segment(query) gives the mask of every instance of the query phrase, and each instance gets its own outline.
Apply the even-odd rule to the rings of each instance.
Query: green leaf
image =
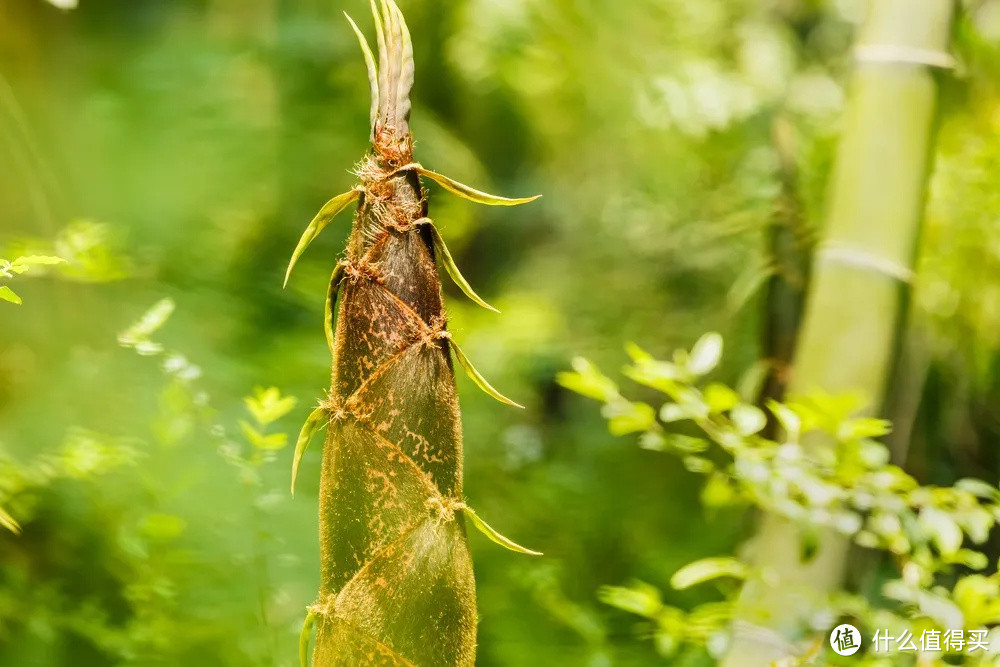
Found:
[[[620,436],[649,430],[655,425],[656,411],[647,404],[639,402],[631,402],[620,398],[607,404],[602,409],[602,414],[608,421],[608,427],[611,435]]]
[[[969,493],[979,498],[996,501],[1000,501],[1000,488],[990,484],[982,480],[973,478],[965,478],[958,480],[955,484],[955,488]]]
[[[282,397],[279,388],[273,387],[266,388],[254,387],[254,396],[244,398],[244,402],[248,410],[260,426],[266,426],[276,421],[290,412],[297,403],[297,399],[292,396]]]
[[[327,424],[329,420],[329,412],[326,408],[320,407],[311,412],[299,433],[295,449],[292,467],[291,492],[294,496],[296,481],[301,460],[310,443],[311,439],[315,432]]]
[[[29,255],[14,259],[10,264],[10,270],[16,273],[23,273],[33,266],[43,266],[56,265],[66,263],[66,260],[60,257],[41,255]]]
[[[258,449],[274,451],[284,448],[287,444],[288,439],[286,433],[264,434],[245,421],[241,420],[239,422],[241,428],[251,445]]]
[[[573,372],[561,372],[557,374],[556,381],[562,386],[581,395],[603,402],[609,402],[619,397],[619,389],[616,383],[602,373],[588,360],[582,357],[577,357],[572,360]]]
[[[712,383],[706,386],[703,392],[705,401],[713,413],[722,413],[731,409],[740,402],[740,397],[734,390],[720,383]]]
[[[682,406],[676,403],[669,402],[662,405],[659,414],[660,420],[666,423],[673,423],[687,419],[691,417],[688,411]]]
[[[730,417],[738,432],[744,437],[753,435],[759,432],[766,426],[767,420],[765,413],[755,406],[744,404],[738,404],[731,409],[730,413]]]
[[[344,275],[344,264],[338,262],[331,276],[324,308],[324,332],[331,354],[335,354],[335,341],[334,310],[339,289],[341,283]]]
[[[332,221],[336,216],[357,200],[363,190],[357,187],[328,201],[310,223],[300,239],[294,251],[286,272],[283,286],[287,286],[288,281],[295,265],[300,257],[311,243]]]
[[[933,507],[924,507],[920,512],[918,519],[919,524],[928,532],[932,541],[941,553],[946,556],[956,554],[961,547],[964,536],[957,522],[948,513]]]
[[[697,341],[691,351],[687,364],[688,371],[694,375],[699,376],[707,374],[717,366],[721,358],[723,349],[723,339],[720,334],[712,332],[704,335]]]
[[[602,586],[598,592],[598,598],[604,603],[621,610],[648,618],[652,618],[658,615],[663,608],[660,592],[653,586],[641,581],[635,581],[629,587],[613,586]]]
[[[456,264],[439,231],[429,218],[423,224],[430,229],[436,254],[442,262],[446,270],[458,287],[474,302],[485,309],[500,313],[500,311],[483,300],[473,289],[461,273]]]
[[[300,667],[309,667],[309,646],[312,629],[317,619],[317,614],[313,611],[309,611],[304,621],[299,640],[299,651]]]
[[[20,297],[7,286],[0,286],[0,299],[2,299],[17,305],[22,305],[22,301]]]
[[[672,587],[677,590],[683,590],[700,583],[723,577],[729,577],[744,580],[749,572],[746,565],[735,559],[727,557],[710,557],[690,563],[677,571],[671,578],[670,582]]]
[[[374,131],[375,123],[378,115],[379,97],[379,91],[378,74],[374,56],[363,34],[354,21],[345,11],[344,14],[350,24],[358,39],[362,51],[366,66],[371,95],[370,120],[372,131]]]
[[[857,418],[843,421],[838,428],[837,433],[839,439],[845,441],[867,438],[874,438],[881,437],[890,433],[892,429],[891,421],[875,418]]]
[[[155,304],[134,323],[118,336],[118,341],[121,346],[135,349],[140,355],[152,355],[157,354],[163,350],[161,345],[151,340],[150,336],[163,326],[175,310],[175,302],[169,298],[163,298]]]
[[[470,519],[476,528],[485,535],[492,541],[514,552],[535,556],[539,556],[544,555],[540,552],[534,551],[520,545],[503,536],[478,516],[478,514],[470,507],[464,506],[463,511]]]
[[[18,535],[21,534],[21,527],[15,518],[0,506],[0,526],[5,528]]]
[[[458,345],[453,340],[449,340],[450,344],[454,352],[457,359],[473,382],[486,393],[495,399],[501,402],[511,406],[524,409],[523,406],[506,397],[493,387],[475,368]]]
[[[398,171],[415,170],[421,175],[431,179],[452,193],[475,203],[493,206],[514,206],[531,202],[539,199],[541,195],[524,198],[507,198],[489,194],[470,187],[443,175],[429,170],[418,164],[414,163],[403,167]]]
[[[797,440],[801,430],[802,422],[800,417],[791,409],[785,405],[770,399],[767,403],[768,407],[785,431],[789,440]]]

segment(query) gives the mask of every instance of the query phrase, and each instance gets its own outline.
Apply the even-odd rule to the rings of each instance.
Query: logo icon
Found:
[[[861,646],[861,633],[857,628],[849,624],[842,624],[833,629],[830,635],[830,644],[835,653],[841,656],[850,656],[857,652]]]

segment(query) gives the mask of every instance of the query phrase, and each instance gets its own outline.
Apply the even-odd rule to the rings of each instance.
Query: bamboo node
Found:
[[[931,49],[889,44],[866,44],[857,46],[854,51],[854,60],[859,63],[876,63],[917,65],[941,69],[954,69],[956,65],[956,59],[947,52]]]
[[[336,607],[337,595],[334,593],[330,593],[320,600],[307,607],[307,611],[318,616],[331,617],[335,616],[336,612]]]
[[[865,270],[873,271],[907,284],[913,283],[914,271],[903,264],[892,259],[877,254],[867,249],[844,242],[826,241],[817,248],[817,258],[822,261],[842,264]]]
[[[454,520],[456,511],[466,508],[466,504],[457,498],[438,496],[428,498],[425,504],[432,517],[438,524]]]

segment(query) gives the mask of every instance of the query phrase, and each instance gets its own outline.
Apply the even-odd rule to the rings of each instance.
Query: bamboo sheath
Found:
[[[310,626],[317,628],[312,664],[321,667],[341,665],[473,665],[476,645],[476,602],[472,563],[466,542],[465,517],[494,541],[514,551],[535,554],[500,535],[480,519],[462,500],[462,433],[452,354],[486,393],[514,406],[477,373],[448,332],[438,270],[439,261],[473,301],[490,309],[462,277],[428,213],[427,196],[420,177],[428,177],[454,193],[480,203],[511,206],[535,199],[508,199],[482,193],[414,163],[408,120],[413,73],[412,44],[403,16],[392,0],[383,0],[380,13],[372,1],[378,40],[378,63],[358,27],[348,18],[362,45],[372,90],[372,151],[357,168],[360,185],[328,202],[312,222],[294,252],[288,274],[306,247],[337,214],[358,202],[345,259],[335,266],[327,298],[325,326],[334,361],[331,391],[302,428],[293,463],[293,490],[299,462],[314,431],[327,427],[320,488],[321,587],[302,633],[301,662],[307,665]]]

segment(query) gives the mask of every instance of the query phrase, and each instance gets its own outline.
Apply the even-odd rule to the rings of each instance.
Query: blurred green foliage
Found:
[[[643,448],[676,454],[689,471],[707,476],[701,499],[706,508],[748,504],[808,527],[802,553],[809,552],[809,534],[827,527],[853,539],[858,545],[892,555],[892,571],[874,599],[837,592],[819,603],[803,646],[788,645],[789,664],[812,663],[835,620],[846,616],[862,624],[864,638],[883,630],[895,637],[904,630],[916,628],[981,636],[988,646],[1000,646],[1000,608],[993,597],[1000,583],[1000,571],[982,549],[1000,520],[1000,487],[976,478],[959,479],[953,487],[922,486],[898,466],[890,464],[890,450],[878,441],[892,430],[887,420],[850,416],[857,411],[856,399],[816,394],[767,404],[781,428],[777,441],[760,435],[768,421],[762,411],[722,384],[704,380],[721,360],[722,340],[718,334],[706,334],[689,351],[677,350],[671,362],[659,361],[632,345],[626,376],[667,396],[658,413],[649,403],[628,401],[613,381],[584,359],[574,360],[575,371],[559,374],[560,383],[576,392],[603,402],[609,430],[614,434],[640,433]],[[674,658],[684,648],[693,656],[700,650],[718,660],[725,654],[738,587],[724,586],[725,600],[705,602],[689,612],[664,604],[656,588],[640,581],[629,587],[604,587],[602,597],[607,604],[652,620],[655,645],[663,658]],[[749,566],[731,557],[710,557],[687,564],[672,575],[669,583],[676,591],[717,579],[774,581],[774,572]],[[859,659],[864,664],[910,664],[906,652],[878,652],[869,641]],[[996,655],[945,649],[955,658],[967,658],[962,664],[995,665]],[[816,432],[833,442],[835,446],[816,446]]]
[[[280,290],[285,263],[303,227],[322,204],[354,182],[347,170],[366,150],[369,92],[356,41],[340,10],[364,17],[363,4],[313,0],[84,0],[70,11],[39,0],[5,0],[0,7],[0,258],[52,254],[67,262],[10,279],[24,305],[0,302],[0,505],[22,524],[23,534],[0,533],[0,665],[294,665],[299,628],[319,573],[316,508],[320,448],[304,453],[295,499],[287,493],[292,453],[287,438],[328,383],[329,353],[320,332],[324,289],[348,228],[334,224],[301,261],[288,291]],[[631,580],[650,582],[659,604],[711,628],[721,597],[707,585],[674,590],[669,581],[686,563],[733,552],[748,526],[743,508],[719,501],[703,509],[702,493],[727,494],[654,449],[672,449],[697,470],[706,443],[695,433],[638,448],[609,437],[597,414],[553,380],[578,353],[605,367],[618,363],[622,342],[635,339],[657,360],[709,329],[723,331],[729,348],[712,404],[733,402],[725,386],[752,385],[763,314],[757,289],[774,265],[764,248],[781,185],[781,159],[771,132],[778,117],[792,127],[798,196],[807,225],[818,227],[861,2],[854,0],[636,0],[402,2],[415,39],[417,69],[413,126],[421,164],[493,192],[546,194],[534,207],[496,212],[440,196],[431,211],[465,276],[502,319],[458,298],[448,299],[451,327],[485,376],[528,410],[503,410],[461,377],[468,503],[521,542],[545,551],[545,559],[522,559],[472,533],[480,609],[479,664],[642,665],[662,660],[656,643],[637,638],[635,616],[603,603]],[[910,373],[894,403],[890,449],[907,454],[918,482],[948,484],[971,473],[995,483],[1000,472],[996,324],[1000,311],[997,170],[1000,160],[1000,2],[968,0],[956,28],[957,72],[942,75],[944,104],[912,325],[900,371]],[[608,412],[620,433],[649,425],[658,411],[617,407]],[[732,419],[748,432],[761,422],[758,413],[739,409]],[[674,658],[673,664],[710,664],[701,649]],[[656,389],[639,386],[640,403]]]

